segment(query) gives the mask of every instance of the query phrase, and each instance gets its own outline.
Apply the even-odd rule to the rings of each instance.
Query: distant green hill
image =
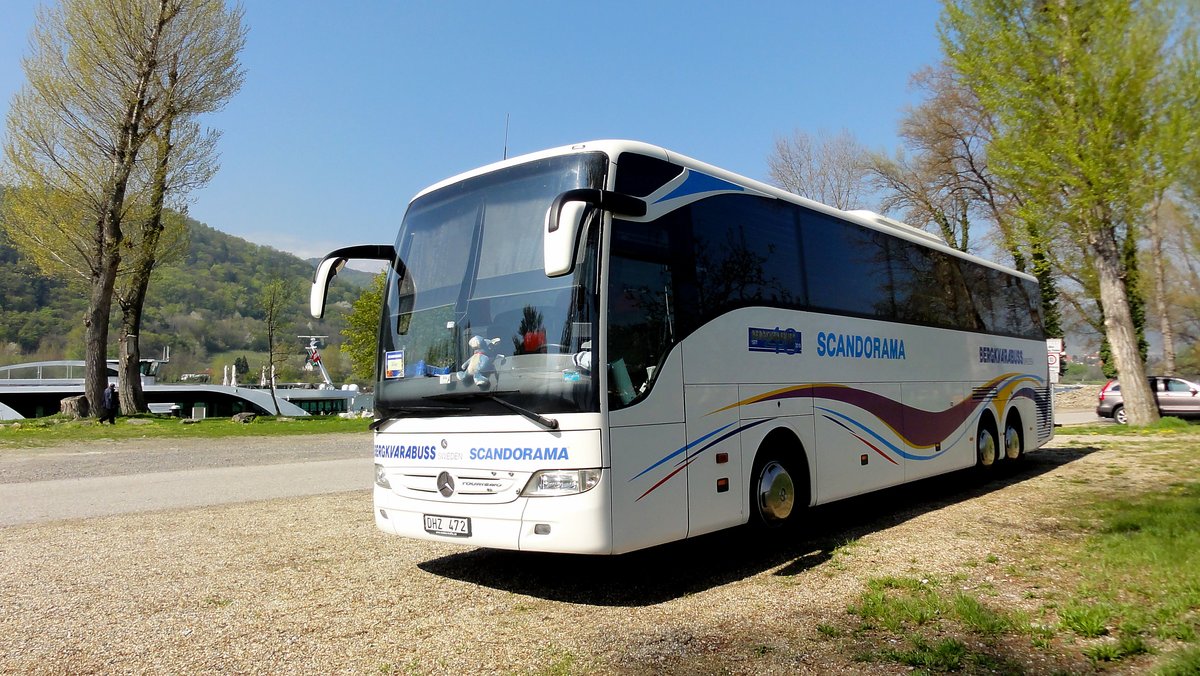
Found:
[[[328,335],[330,344],[340,344],[345,311],[373,275],[355,270],[339,276],[330,289],[329,309],[324,320],[316,322],[307,313],[307,300],[315,264],[284,252],[233,237],[189,218],[190,247],[184,260],[157,269],[149,287],[140,342],[144,356],[158,356],[167,345],[172,351],[172,372],[191,372],[213,367],[211,357],[240,352],[266,352],[266,341],[261,300],[262,287],[274,279],[284,279],[292,291],[281,336],[298,356],[303,354],[295,335],[307,334]],[[86,293],[82,286],[70,286],[65,280],[46,277],[9,245],[0,231],[0,360],[7,363],[35,358],[81,358],[83,346],[82,316],[86,305]],[[117,311],[115,304],[111,352],[115,357]]]

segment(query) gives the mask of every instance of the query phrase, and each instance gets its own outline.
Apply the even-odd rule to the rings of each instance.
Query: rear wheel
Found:
[[[1113,418],[1115,422],[1122,425],[1127,424],[1127,418],[1126,413],[1123,406],[1118,406],[1113,409]]]
[[[1017,460],[1023,457],[1023,444],[1021,431],[1016,423],[1010,420],[1006,423],[1004,437],[1004,448],[1005,458],[1009,460]]]
[[[999,445],[994,426],[990,420],[982,420],[980,424],[977,435],[977,466],[986,470],[993,467],[999,455]]]

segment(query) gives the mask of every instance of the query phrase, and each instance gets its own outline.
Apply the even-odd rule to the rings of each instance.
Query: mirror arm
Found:
[[[619,214],[637,217],[645,215],[647,210],[646,202],[638,198],[610,191],[595,189],[580,188],[566,191],[560,194],[554,199],[549,212],[548,232],[556,232],[559,227],[559,218],[564,204],[571,201],[583,202]]]
[[[369,260],[377,260],[390,263],[394,263],[396,256],[395,248],[391,245],[358,245],[338,249],[326,255],[314,272],[313,283],[314,287],[310,299],[310,312],[314,318],[320,318],[324,315],[325,301],[330,283],[347,261],[352,259]],[[324,276],[324,284],[318,289],[322,276]]]

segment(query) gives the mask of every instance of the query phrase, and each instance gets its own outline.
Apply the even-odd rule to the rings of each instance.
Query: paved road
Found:
[[[1102,418],[1096,415],[1093,409],[1066,409],[1066,410],[1055,410],[1055,423],[1064,426],[1090,424],[1099,424],[1112,423],[1111,419]]]
[[[135,512],[192,507],[370,489],[373,481],[369,433],[349,434],[217,440],[166,440],[152,439],[117,442],[96,441],[63,448],[0,452],[0,526]],[[1057,410],[1056,424],[1071,425],[1105,422],[1091,410]]]
[[[0,526],[124,513],[181,508],[369,489],[373,483],[369,434],[352,434],[200,441],[144,440],[93,443],[70,448],[8,451],[0,455]]]

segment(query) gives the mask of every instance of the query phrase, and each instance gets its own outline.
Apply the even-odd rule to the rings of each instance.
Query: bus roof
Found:
[[[657,158],[699,171],[753,190],[849,221],[864,227],[889,233],[934,249],[1032,281],[1038,281],[1033,276],[978,256],[964,252],[949,246],[938,236],[892,218],[866,210],[845,211],[801,196],[652,144],[630,140],[597,140],[548,149],[510,158],[467,171],[438,182],[420,191],[410,202],[438,189],[478,176],[509,167],[545,158],[585,152],[603,152],[613,160],[626,151]]]

